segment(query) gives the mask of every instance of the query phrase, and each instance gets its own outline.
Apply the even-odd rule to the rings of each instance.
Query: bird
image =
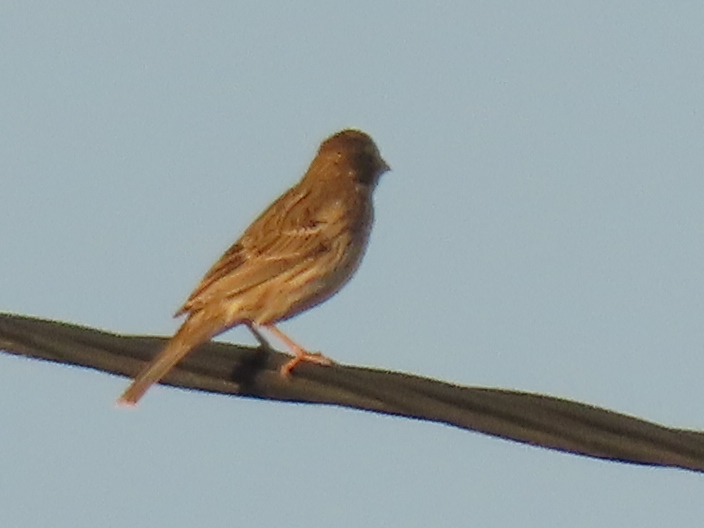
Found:
[[[185,316],[183,323],[161,351],[136,377],[118,400],[118,406],[133,406],[183,358],[197,346],[238,325],[246,325],[262,345],[266,343],[260,330],[266,330],[284,343],[293,356],[279,371],[287,379],[298,364],[308,362],[329,366],[335,363],[323,354],[309,352],[281,331],[276,325],[322,303],[337,293],[354,275],[366,251],[374,218],[373,195],[381,176],[390,169],[372,138],[359,129],[343,129],[324,140],[302,178],[261,213],[239,238],[208,271],[174,317]]]

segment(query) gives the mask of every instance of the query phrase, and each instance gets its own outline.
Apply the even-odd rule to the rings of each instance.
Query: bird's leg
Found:
[[[283,342],[295,356],[294,358],[282,366],[280,371],[282,376],[287,377],[289,376],[293,368],[297,366],[300,362],[306,361],[326,366],[334,365],[333,361],[320,353],[312,353],[307,351],[296,343],[273,324],[266,324],[261,326],[265,328]]]
[[[247,323],[247,326],[258,342],[260,347],[261,348],[269,350],[275,350],[264,336],[255,325],[251,323]]]

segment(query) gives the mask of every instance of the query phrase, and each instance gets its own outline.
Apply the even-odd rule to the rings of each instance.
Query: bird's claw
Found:
[[[308,362],[317,364],[323,366],[331,366],[335,364],[335,362],[321,353],[319,352],[304,352],[299,355],[297,355],[292,359],[283,365],[280,370],[281,375],[285,378],[289,378],[293,369],[301,362]]]

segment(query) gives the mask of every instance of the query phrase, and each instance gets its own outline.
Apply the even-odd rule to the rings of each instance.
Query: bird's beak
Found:
[[[384,173],[391,170],[391,168],[386,161],[382,158],[381,161],[381,173]]]

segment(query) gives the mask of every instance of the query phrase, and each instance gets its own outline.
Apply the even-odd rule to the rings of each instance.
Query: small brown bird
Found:
[[[175,316],[186,315],[186,320],[158,356],[141,372],[118,400],[118,404],[133,405],[178,362],[196,346],[237,325],[244,324],[262,341],[258,328],[265,328],[286,344],[295,357],[280,369],[286,377],[299,362],[306,361],[329,366],[333,362],[321,354],[308,352],[279,330],[275,325],[323,302],[339,291],[354,274],[365,252],[373,221],[372,195],[381,175],[390,169],[372,139],[363,131],[348,129],[335,134],[324,141],[303,178],[265,210],[211,268]]]

